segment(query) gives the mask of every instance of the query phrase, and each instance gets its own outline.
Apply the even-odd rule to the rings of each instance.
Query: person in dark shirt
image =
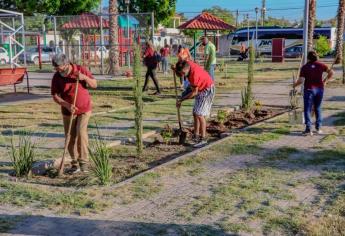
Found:
[[[309,135],[313,135],[312,128],[312,121],[311,116],[312,108],[314,107],[316,118],[315,126],[317,134],[322,134],[321,126],[322,124],[322,119],[321,108],[323,97],[324,91],[324,87],[327,83],[332,77],[334,73],[328,66],[318,61],[318,56],[316,52],[313,51],[309,52],[307,57],[308,61],[302,68],[298,79],[293,86],[296,87],[304,83],[304,115],[306,128],[303,134]],[[327,77],[323,80],[323,72],[327,73]]]
[[[156,72],[157,66],[159,62],[156,59],[156,53],[154,48],[151,42],[147,42],[146,44],[146,48],[143,56],[144,64],[146,65],[147,69],[146,75],[145,76],[145,80],[144,84],[143,91],[146,91],[147,89],[149,78],[150,77],[151,77],[153,81],[156,88],[156,93],[153,95],[158,95],[161,93],[157,78],[157,74]]]

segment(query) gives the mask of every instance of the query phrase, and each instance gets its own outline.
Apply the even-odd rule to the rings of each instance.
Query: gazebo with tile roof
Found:
[[[207,12],[204,12],[179,26],[178,28],[182,30],[188,29],[197,30],[204,30],[205,37],[207,35],[207,31],[229,30],[234,30],[235,28],[234,26],[227,23],[221,19]],[[196,55],[195,51],[196,45],[196,32],[194,32],[194,61]]]

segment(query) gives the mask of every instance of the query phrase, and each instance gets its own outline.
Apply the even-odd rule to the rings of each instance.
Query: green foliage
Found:
[[[89,0],[63,0],[65,1],[60,0],[56,1],[57,0],[44,0],[40,1],[32,0],[7,0],[5,1],[0,1],[0,8],[10,10],[12,10],[24,13],[24,15],[34,15],[34,13],[43,13],[49,15],[70,15],[79,14],[84,12],[88,12],[94,9],[99,5],[99,1]]]
[[[90,144],[89,152],[90,154],[90,158],[92,162],[92,166],[91,170],[94,175],[98,180],[101,185],[106,185],[110,183],[112,175],[112,167],[109,161],[111,154],[111,150],[107,147],[105,143],[101,138],[97,127],[97,135],[93,138],[96,138]]]
[[[319,40],[318,38],[315,45],[315,49],[319,56],[322,57],[326,56],[329,52],[330,54],[331,48],[327,39],[325,36],[320,36]]]
[[[10,152],[10,156],[13,168],[14,168],[15,174],[18,177],[28,176],[31,172],[31,168],[34,161],[35,151],[35,144],[32,140],[30,132],[22,131],[24,132],[19,133],[18,141],[17,139],[16,141],[14,135],[12,135],[11,141]]]
[[[147,13],[154,12],[154,21],[156,27],[159,23],[165,24],[168,24],[169,21],[171,16],[172,17],[175,13],[176,5],[177,0],[144,0],[146,1],[140,0],[131,0],[130,3],[130,12],[143,12]],[[118,1],[119,7],[119,12],[126,12],[126,6],[123,1]],[[148,17],[148,21],[150,21],[150,17]]]
[[[252,108],[254,101],[254,97],[252,91],[252,85],[254,78],[254,71],[255,53],[254,48],[252,42],[249,49],[249,53],[248,72],[248,78],[247,85],[243,90],[241,93],[242,103],[242,108],[246,110],[250,110]]]
[[[212,7],[208,9],[204,9],[203,12],[207,12],[210,13],[215,16],[221,19],[227,23],[233,25],[235,25],[235,17],[229,9],[223,8],[219,6],[212,6]]]
[[[226,120],[226,119],[228,116],[228,112],[225,110],[218,110],[217,115],[217,121],[221,123],[222,125]]]
[[[140,58],[141,56],[139,44],[135,46],[134,61],[133,71],[134,81],[134,86],[133,91],[134,89],[135,107],[135,121],[136,137],[137,153],[138,158],[142,155],[143,149],[143,97],[141,81],[141,63]]]
[[[172,128],[168,125],[166,125],[166,127],[161,131],[161,135],[163,139],[166,144],[169,144],[173,136],[173,132]]]

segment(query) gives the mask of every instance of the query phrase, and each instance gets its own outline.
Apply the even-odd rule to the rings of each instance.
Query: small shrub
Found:
[[[242,101],[242,108],[246,110],[250,110],[252,108],[254,101],[254,97],[252,93],[252,85],[254,78],[254,69],[255,55],[255,51],[253,45],[253,43],[252,42],[249,49],[249,53],[248,72],[248,76],[247,85],[243,90],[241,93]]]
[[[318,38],[315,45],[315,49],[319,56],[322,57],[323,57],[330,53],[331,49],[330,45],[329,44],[328,39],[324,36],[320,36],[319,39]]]
[[[254,103],[255,109],[255,111],[260,111],[262,109],[263,105],[261,101],[260,100],[256,100]]]
[[[163,139],[163,141],[167,144],[169,144],[170,143],[173,136],[173,132],[172,128],[168,125],[167,124],[161,132],[161,135]]]
[[[29,176],[31,172],[31,168],[34,161],[35,151],[35,143],[33,142],[31,136],[33,135],[29,132],[25,131],[18,133],[19,136],[17,141],[15,138],[13,134],[11,140],[10,152],[10,156],[15,173],[17,177]]]
[[[229,115],[227,111],[225,110],[218,110],[217,115],[217,121],[222,124],[226,121],[226,119],[228,116]]]
[[[253,105],[254,101],[254,99],[252,95],[250,89],[249,91],[248,87],[246,87],[241,91],[241,95],[242,103],[241,107],[246,110],[250,110]]]
[[[103,140],[101,140],[99,133],[95,136],[94,142],[93,140],[90,144],[89,152],[92,163],[91,171],[98,180],[101,185],[106,185],[110,183],[112,176],[112,168],[109,161],[111,155],[111,151],[110,148],[108,148]]]

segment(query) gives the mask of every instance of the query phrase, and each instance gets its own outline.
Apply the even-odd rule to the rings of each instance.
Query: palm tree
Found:
[[[339,0],[338,12],[337,17],[337,26],[336,45],[336,49],[335,47],[336,52],[336,56],[335,63],[338,64],[342,62],[343,54],[343,38],[345,23],[345,0]]]
[[[109,56],[110,62],[110,67],[109,74],[115,75],[119,70],[119,61],[118,40],[118,0],[109,0],[109,33],[110,35],[109,39],[110,49]]]
[[[316,0],[310,0],[309,6],[309,10],[308,27],[308,51],[312,50],[313,48],[314,31],[316,18]]]

